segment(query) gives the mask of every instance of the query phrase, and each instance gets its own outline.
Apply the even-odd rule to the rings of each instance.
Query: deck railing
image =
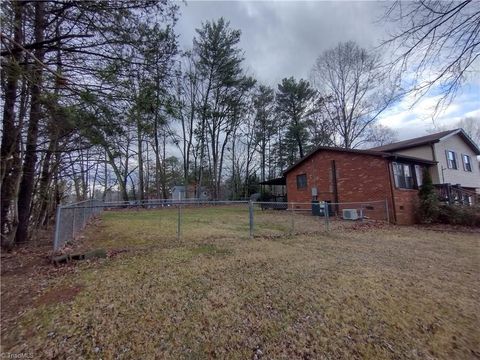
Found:
[[[435,185],[440,201],[445,202],[452,205],[473,205],[478,204],[479,200],[479,194],[471,190],[466,189],[458,185],[454,185],[448,183],[444,184],[439,184]]]

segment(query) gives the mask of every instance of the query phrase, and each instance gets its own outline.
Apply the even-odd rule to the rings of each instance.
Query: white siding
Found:
[[[432,149],[430,145],[422,145],[424,146],[420,146],[408,149],[401,150],[393,152],[409,156],[417,157],[423,159],[432,160],[433,162],[433,154]]]
[[[415,157],[423,159],[435,161],[433,154],[433,151],[431,145],[425,145],[416,147],[413,148],[400,150],[395,152],[403,155]],[[430,166],[430,172],[432,179],[433,183],[440,183],[441,181],[440,174],[437,166]]]
[[[464,187],[480,188],[480,176],[479,163],[475,154],[472,150],[463,140],[459,135],[453,135],[439,142],[434,144],[436,158],[440,179],[440,183],[460,184]],[[457,165],[458,169],[449,169],[447,165],[446,150],[454,151],[456,154]],[[464,170],[462,155],[469,155],[472,165],[472,172],[468,172]],[[443,169],[443,177],[442,174],[442,167]]]

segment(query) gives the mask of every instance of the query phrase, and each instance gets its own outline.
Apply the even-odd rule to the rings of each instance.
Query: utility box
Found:
[[[317,200],[313,200],[312,203],[312,215],[315,216],[325,216],[325,208],[324,203],[321,203]]]

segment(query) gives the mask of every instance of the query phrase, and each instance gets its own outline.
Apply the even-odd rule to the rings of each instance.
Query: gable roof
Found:
[[[365,150],[353,149],[349,149],[334,147],[319,146],[296,162],[287,168],[283,173],[285,175],[299,165],[319,152],[324,151],[331,151],[347,153],[368,155],[381,157],[391,159],[398,160],[402,160],[424,164],[433,165],[437,163],[436,161],[433,161],[405,155],[401,154],[381,151],[370,149]]]
[[[385,145],[377,147],[371,148],[371,150],[389,152],[402,150],[429,144],[436,143],[450,136],[457,134],[463,138],[464,142],[477,154],[475,155],[480,155],[480,150],[477,144],[466,134],[464,130],[460,128],[460,129],[449,130],[411,139],[406,140]]]

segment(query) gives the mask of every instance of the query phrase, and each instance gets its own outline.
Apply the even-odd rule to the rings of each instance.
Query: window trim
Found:
[[[448,149],[446,149],[446,154],[447,168],[450,169],[454,170],[458,170],[458,166],[457,155],[455,151]],[[450,160],[449,157],[449,153],[452,153],[453,155],[453,160]],[[455,166],[456,167],[450,166],[450,162],[453,161]]]
[[[414,182],[417,189],[420,188],[423,184],[423,172],[425,168],[425,166],[418,164],[413,164],[414,176],[415,174]],[[419,178],[421,178],[421,185],[419,182]],[[417,173],[417,169],[419,170]],[[427,170],[428,172],[428,167]]]
[[[297,190],[304,190],[308,188],[308,178],[306,173],[296,174],[296,184]],[[300,177],[304,177],[305,178],[305,182],[304,186],[299,186],[299,179]]]
[[[473,172],[473,170],[471,158],[469,155],[465,154],[461,154],[462,158],[462,162],[464,171],[467,172]],[[465,163],[465,158],[468,158],[468,165],[469,165],[470,169],[467,169],[466,165],[467,165],[466,161]]]
[[[403,190],[416,190],[418,189],[418,185],[416,180],[416,176],[414,164],[403,162],[401,162],[393,161],[391,167],[392,165],[392,172],[394,185],[396,189]],[[395,173],[395,169],[397,165],[401,165],[402,167],[402,172],[401,176],[403,176],[405,187],[402,187],[400,183],[397,180],[397,176],[400,176]],[[409,169],[410,176],[408,177],[405,176],[405,172],[404,169],[406,165]],[[411,177],[411,187],[407,187],[407,183],[406,179]]]

